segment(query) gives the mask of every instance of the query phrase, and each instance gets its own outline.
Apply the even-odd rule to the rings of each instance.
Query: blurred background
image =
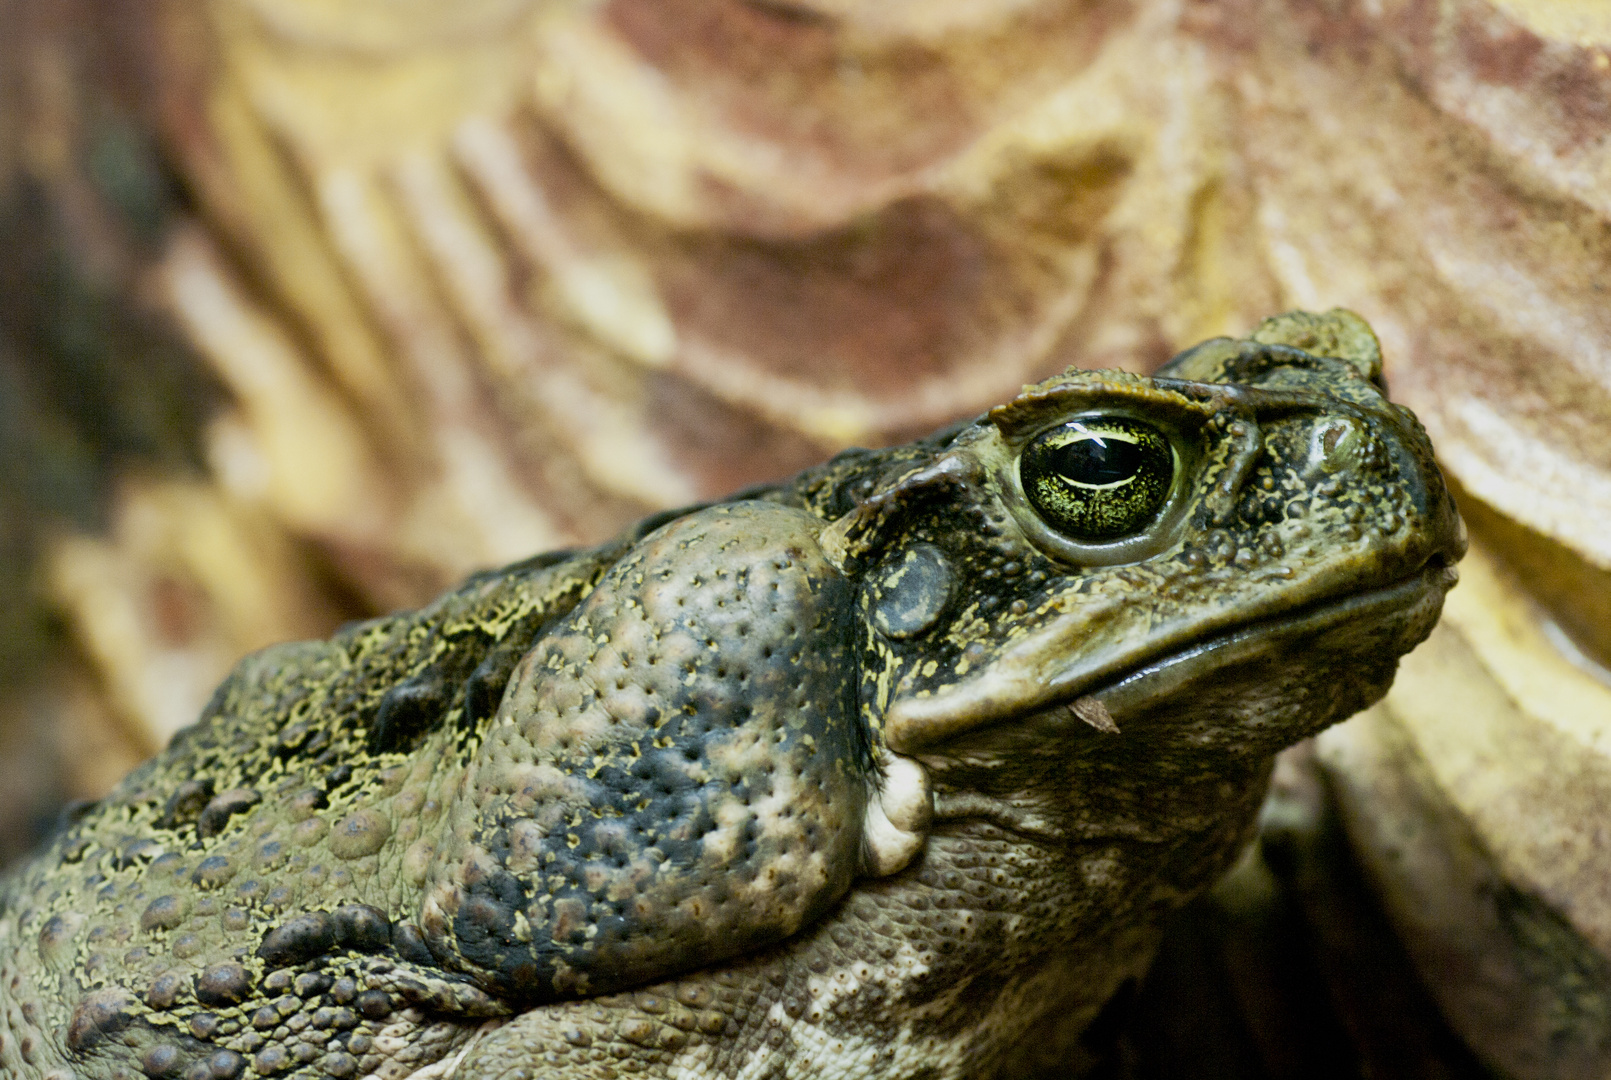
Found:
[[[51,0],[0,0],[0,649],[0,857],[25,852],[69,800],[95,798],[191,719],[236,659],[254,648],[422,602],[475,569],[606,536],[644,514],[787,474],[847,446],[892,443],[985,408],[1068,364],[1148,370],[1179,349],[1292,307],[1356,309],[1381,335],[1391,392],[1428,426],[1477,542],[1439,632],[1410,659],[1386,703],[1282,760],[1260,851],[1187,916],[1149,984],[1100,1032],[1114,1075],[1608,1077],[1611,1068],[1611,516],[1611,6],[1595,0]]]

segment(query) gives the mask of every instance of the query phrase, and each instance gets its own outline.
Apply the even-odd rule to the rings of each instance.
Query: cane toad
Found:
[[[1212,882],[1245,843],[1275,752],[1379,698],[1403,654],[1431,630],[1464,540],[1420,425],[1384,397],[1374,337],[1354,315],[1271,319],[1249,340],[1216,339],[1181,355],[1152,377],[1071,369],[973,421],[897,449],[850,451],[785,483],[653,519],[600,548],[549,554],[478,576],[425,608],[248,656],[218,690],[200,720],[0,884],[0,1069],[23,1080],[231,1080],[266,1077],[530,1080],[623,1077],[980,1077],[1024,1074],[1059,1061],[1118,986],[1144,970],[1163,916]]]

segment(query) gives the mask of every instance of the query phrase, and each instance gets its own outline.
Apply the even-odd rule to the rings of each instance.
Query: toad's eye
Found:
[[[1151,522],[1168,498],[1175,470],[1175,456],[1168,438],[1154,426],[1124,417],[1090,417],[1071,421],[1037,436],[1022,452],[1019,467],[1023,489],[1034,508],[1049,525],[1073,539],[1090,542],[1112,541],[1135,532]]]

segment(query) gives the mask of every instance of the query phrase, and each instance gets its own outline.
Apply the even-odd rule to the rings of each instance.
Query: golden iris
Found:
[[[1174,474],[1174,455],[1169,439],[1154,426],[1125,417],[1090,417],[1071,421],[1038,435],[1021,453],[1019,468],[1023,489],[1037,512],[1053,528],[1074,539],[1093,542],[1114,540],[1138,531],[1154,519],[1168,497]]]

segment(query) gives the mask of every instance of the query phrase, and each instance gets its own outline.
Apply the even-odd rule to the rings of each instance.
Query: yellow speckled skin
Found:
[[[1162,917],[1212,881],[1243,844],[1275,751],[1380,697],[1402,655],[1431,630],[1463,540],[1420,426],[1381,396],[1374,338],[1356,317],[1335,313],[1270,320],[1252,339],[1200,345],[1151,378],[1077,371],[1039,385],[978,421],[890,451],[854,451],[776,487],[655,520],[596,550],[549,555],[478,577],[423,610],[350,627],[329,641],[276,646],[242,662],[199,721],[0,885],[0,1072],[26,1080],[236,1080],[266,1077],[405,1080],[1023,1076],[1078,1065],[1078,1037],[1117,988],[1145,969]],[[1129,534],[1099,543],[1072,540],[1038,517],[1017,479],[1019,452],[1054,425],[1103,414],[1153,425],[1174,449],[1168,498]]]

